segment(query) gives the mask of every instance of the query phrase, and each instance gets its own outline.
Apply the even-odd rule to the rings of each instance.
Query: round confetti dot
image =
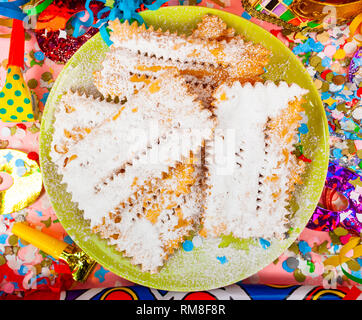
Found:
[[[7,110],[5,108],[1,108],[0,110],[0,114],[6,114]]]
[[[13,115],[12,115],[9,117],[13,120],[17,120],[17,116]]]
[[[49,72],[44,72],[41,76],[41,78],[42,80],[47,82],[52,79],[52,74]]]
[[[335,93],[340,91],[344,89],[342,88],[345,86],[341,85],[336,85],[333,83],[332,82],[329,86],[329,91]]]
[[[298,245],[300,251],[302,255],[306,255],[305,254],[311,251],[311,248],[306,241],[300,241]]]
[[[319,89],[322,87],[322,81],[318,79],[315,79],[314,83],[316,88]]]
[[[294,257],[290,257],[286,259],[286,263],[289,269],[295,270],[299,265],[299,261]]]
[[[29,152],[27,156],[30,160],[38,161],[37,160],[39,159],[39,155],[35,152]]]
[[[195,236],[192,240],[192,242],[195,247],[199,247],[201,246],[203,242],[202,237],[198,236]]]
[[[21,96],[21,91],[19,90],[17,90],[14,92],[15,96],[19,96],[17,97]]]
[[[295,269],[291,269],[288,265],[286,259],[284,262],[283,260],[282,267],[286,272],[292,273],[294,270]]]
[[[18,167],[24,167],[25,163],[22,159],[17,159],[15,162],[15,166]]]
[[[336,47],[332,45],[329,45],[325,47],[324,51],[323,51],[325,55],[331,58],[336,52]]]
[[[35,89],[38,85],[38,81],[35,79],[30,79],[27,84],[29,85],[27,86],[31,89]]]
[[[35,59],[40,61],[44,60],[45,56],[43,52],[42,51],[38,51],[34,53],[34,57]]]
[[[17,110],[17,112],[21,113],[25,110],[21,107],[19,107],[15,110]]]
[[[182,246],[184,250],[184,251],[188,252],[193,250],[193,244],[190,240],[186,240],[182,245]]]
[[[9,137],[11,135],[11,131],[10,128],[6,127],[3,127],[1,130],[1,136],[4,137]],[[0,109],[0,113],[1,111],[3,109]]]
[[[340,60],[344,58],[345,58],[346,54],[344,50],[342,49],[338,49],[333,56],[334,59]]]
[[[32,114],[27,114],[27,118],[29,119],[33,119],[34,117],[34,115]]]
[[[345,44],[343,48],[347,55],[351,55],[352,54],[356,51],[357,47],[357,44],[354,42],[349,42]]]
[[[3,255],[0,255],[0,265],[5,265],[3,264],[7,263],[7,261]]]
[[[355,109],[352,113],[352,117],[357,120],[362,120],[362,107],[359,107]]]
[[[4,92],[0,92],[0,98],[2,98],[6,95],[5,94]]]
[[[27,98],[25,98],[24,101],[25,104],[29,104],[30,102],[31,101]]]
[[[7,102],[8,105],[13,105],[14,103],[15,102],[11,99],[10,98]]]
[[[20,78],[21,77],[17,74],[16,73],[13,77],[14,80],[19,80]]]
[[[332,81],[334,77],[334,76],[333,72],[330,72],[326,74],[325,79],[326,81],[331,82],[332,82]]]
[[[333,77],[332,82],[336,85],[341,85],[345,83],[346,82],[346,78],[342,75],[337,75]]]
[[[12,84],[10,83],[8,83],[4,86],[8,89],[11,89],[12,88]]]

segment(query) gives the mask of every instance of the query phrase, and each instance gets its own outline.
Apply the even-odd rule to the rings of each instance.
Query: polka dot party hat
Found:
[[[24,29],[22,21],[14,19],[10,45],[8,69],[5,84],[0,93],[0,120],[6,122],[25,122],[34,121],[33,105],[32,96],[30,91],[24,80],[21,69],[24,63]]]

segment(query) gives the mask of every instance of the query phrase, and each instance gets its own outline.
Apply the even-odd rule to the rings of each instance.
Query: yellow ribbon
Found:
[[[335,267],[344,263],[352,259],[362,256],[362,245],[357,245],[360,243],[361,239],[360,237],[351,237],[349,241],[342,247],[339,254],[335,256],[333,256],[325,260],[324,262],[324,266],[331,265]],[[353,254],[348,257],[346,255],[349,251],[353,250]]]
[[[360,36],[362,33],[362,13],[360,13],[360,14],[356,16],[350,24],[349,27],[350,33],[350,37],[351,39],[355,37],[355,35],[359,34]],[[355,39],[359,44],[360,46],[362,43],[362,41],[358,39],[355,38]]]
[[[343,264],[351,260],[362,256],[362,245],[360,245],[361,239],[360,237],[351,237],[349,241],[342,247],[339,254],[335,256],[329,258],[324,261],[324,266],[326,267],[331,266],[335,267],[340,266],[342,271],[346,277],[358,283],[362,284],[362,279],[353,275],[343,268]],[[352,250],[352,254],[347,254]]]

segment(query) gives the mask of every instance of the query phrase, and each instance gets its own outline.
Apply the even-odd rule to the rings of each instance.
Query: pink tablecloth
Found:
[[[99,288],[130,285],[131,283],[98,265],[85,284],[73,283],[68,276],[60,273],[62,264],[41,252],[36,248],[19,240],[9,231],[14,221],[26,220],[32,225],[51,235],[70,243],[72,241],[59,222],[44,190],[37,201],[27,208],[10,215],[0,216],[0,294],[14,294],[21,295],[29,289],[50,289],[57,290],[64,289]],[[257,23],[274,34],[290,47],[297,47],[311,39],[323,47],[320,51],[297,52],[322,94],[328,92],[332,94],[324,100],[327,114],[330,115],[332,160],[339,162],[358,171],[361,165],[361,140],[360,136],[350,138],[354,131],[355,135],[358,131],[345,129],[349,122],[358,121],[351,114],[350,110],[357,110],[355,105],[348,110],[342,108],[333,112],[332,107],[333,103],[340,104],[341,97],[334,96],[315,74],[329,68],[337,73],[346,74],[346,58],[351,58],[353,52],[348,52],[347,57],[342,59],[325,59],[328,55],[326,50],[333,50],[329,46],[342,47],[348,37],[348,28],[334,28],[323,34],[324,38],[315,34],[304,35],[294,34],[286,38],[277,26],[251,18],[242,8],[239,1],[229,1],[224,9]],[[343,243],[343,235],[305,229],[295,243],[275,261],[259,272],[247,279],[242,283],[288,285],[295,284],[332,286],[341,285],[351,287],[357,284],[344,276],[339,267],[326,271],[322,263],[327,257],[337,253]],[[39,109],[43,110],[48,94],[54,82],[64,65],[55,63],[45,57],[37,44],[34,34],[30,31],[26,40],[25,77],[29,86],[39,99]],[[38,152],[39,122],[22,124],[10,123],[0,123],[0,143],[8,148],[12,148],[27,152]],[[9,39],[0,39],[0,85],[3,86],[5,80]],[[316,71],[309,62],[312,56],[320,55],[321,51],[324,56],[325,66],[323,70]],[[200,5],[218,7],[213,1],[202,1]],[[0,26],[0,33],[8,33],[9,29]],[[355,275],[361,277],[361,268],[353,271]],[[356,96],[356,105],[360,102],[360,97]],[[342,137],[343,130],[349,134]],[[295,268],[289,268],[293,261]],[[285,266],[288,258],[289,267]],[[342,241],[336,242],[336,237]],[[337,129],[333,128],[338,123]],[[169,4],[175,4],[174,0]]]

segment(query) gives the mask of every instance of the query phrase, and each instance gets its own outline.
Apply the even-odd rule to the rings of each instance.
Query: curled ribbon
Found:
[[[345,275],[345,276],[354,281],[358,283],[362,284],[362,278],[357,277],[348,272],[344,267],[343,269],[343,264],[353,259],[358,258],[362,256],[362,246],[360,237],[351,237],[349,241],[342,247],[338,255],[330,257],[324,261],[324,266],[332,266],[334,267],[341,266],[342,271]]]
[[[79,12],[73,17],[72,24],[74,28],[73,37],[77,37],[83,34],[86,29],[90,27],[98,28],[103,39],[109,47],[112,43],[107,30],[108,21],[112,21],[118,18],[121,21],[129,20],[127,21],[136,20],[141,24],[145,22],[137,10],[140,10],[141,5],[150,10],[156,10],[168,1],[166,0],[147,1],[145,4],[144,1],[138,0],[131,1],[127,0],[115,0],[111,3],[107,0],[96,0],[96,2],[101,2],[106,6],[99,11],[95,18],[90,6],[90,2],[95,0],[87,0],[85,6],[85,11]],[[87,12],[88,17],[84,22],[80,19],[85,17]]]
[[[0,11],[1,15],[10,18],[19,20],[23,20],[27,16],[20,7],[29,2],[31,0],[14,0],[16,1],[6,2],[0,2]]]

